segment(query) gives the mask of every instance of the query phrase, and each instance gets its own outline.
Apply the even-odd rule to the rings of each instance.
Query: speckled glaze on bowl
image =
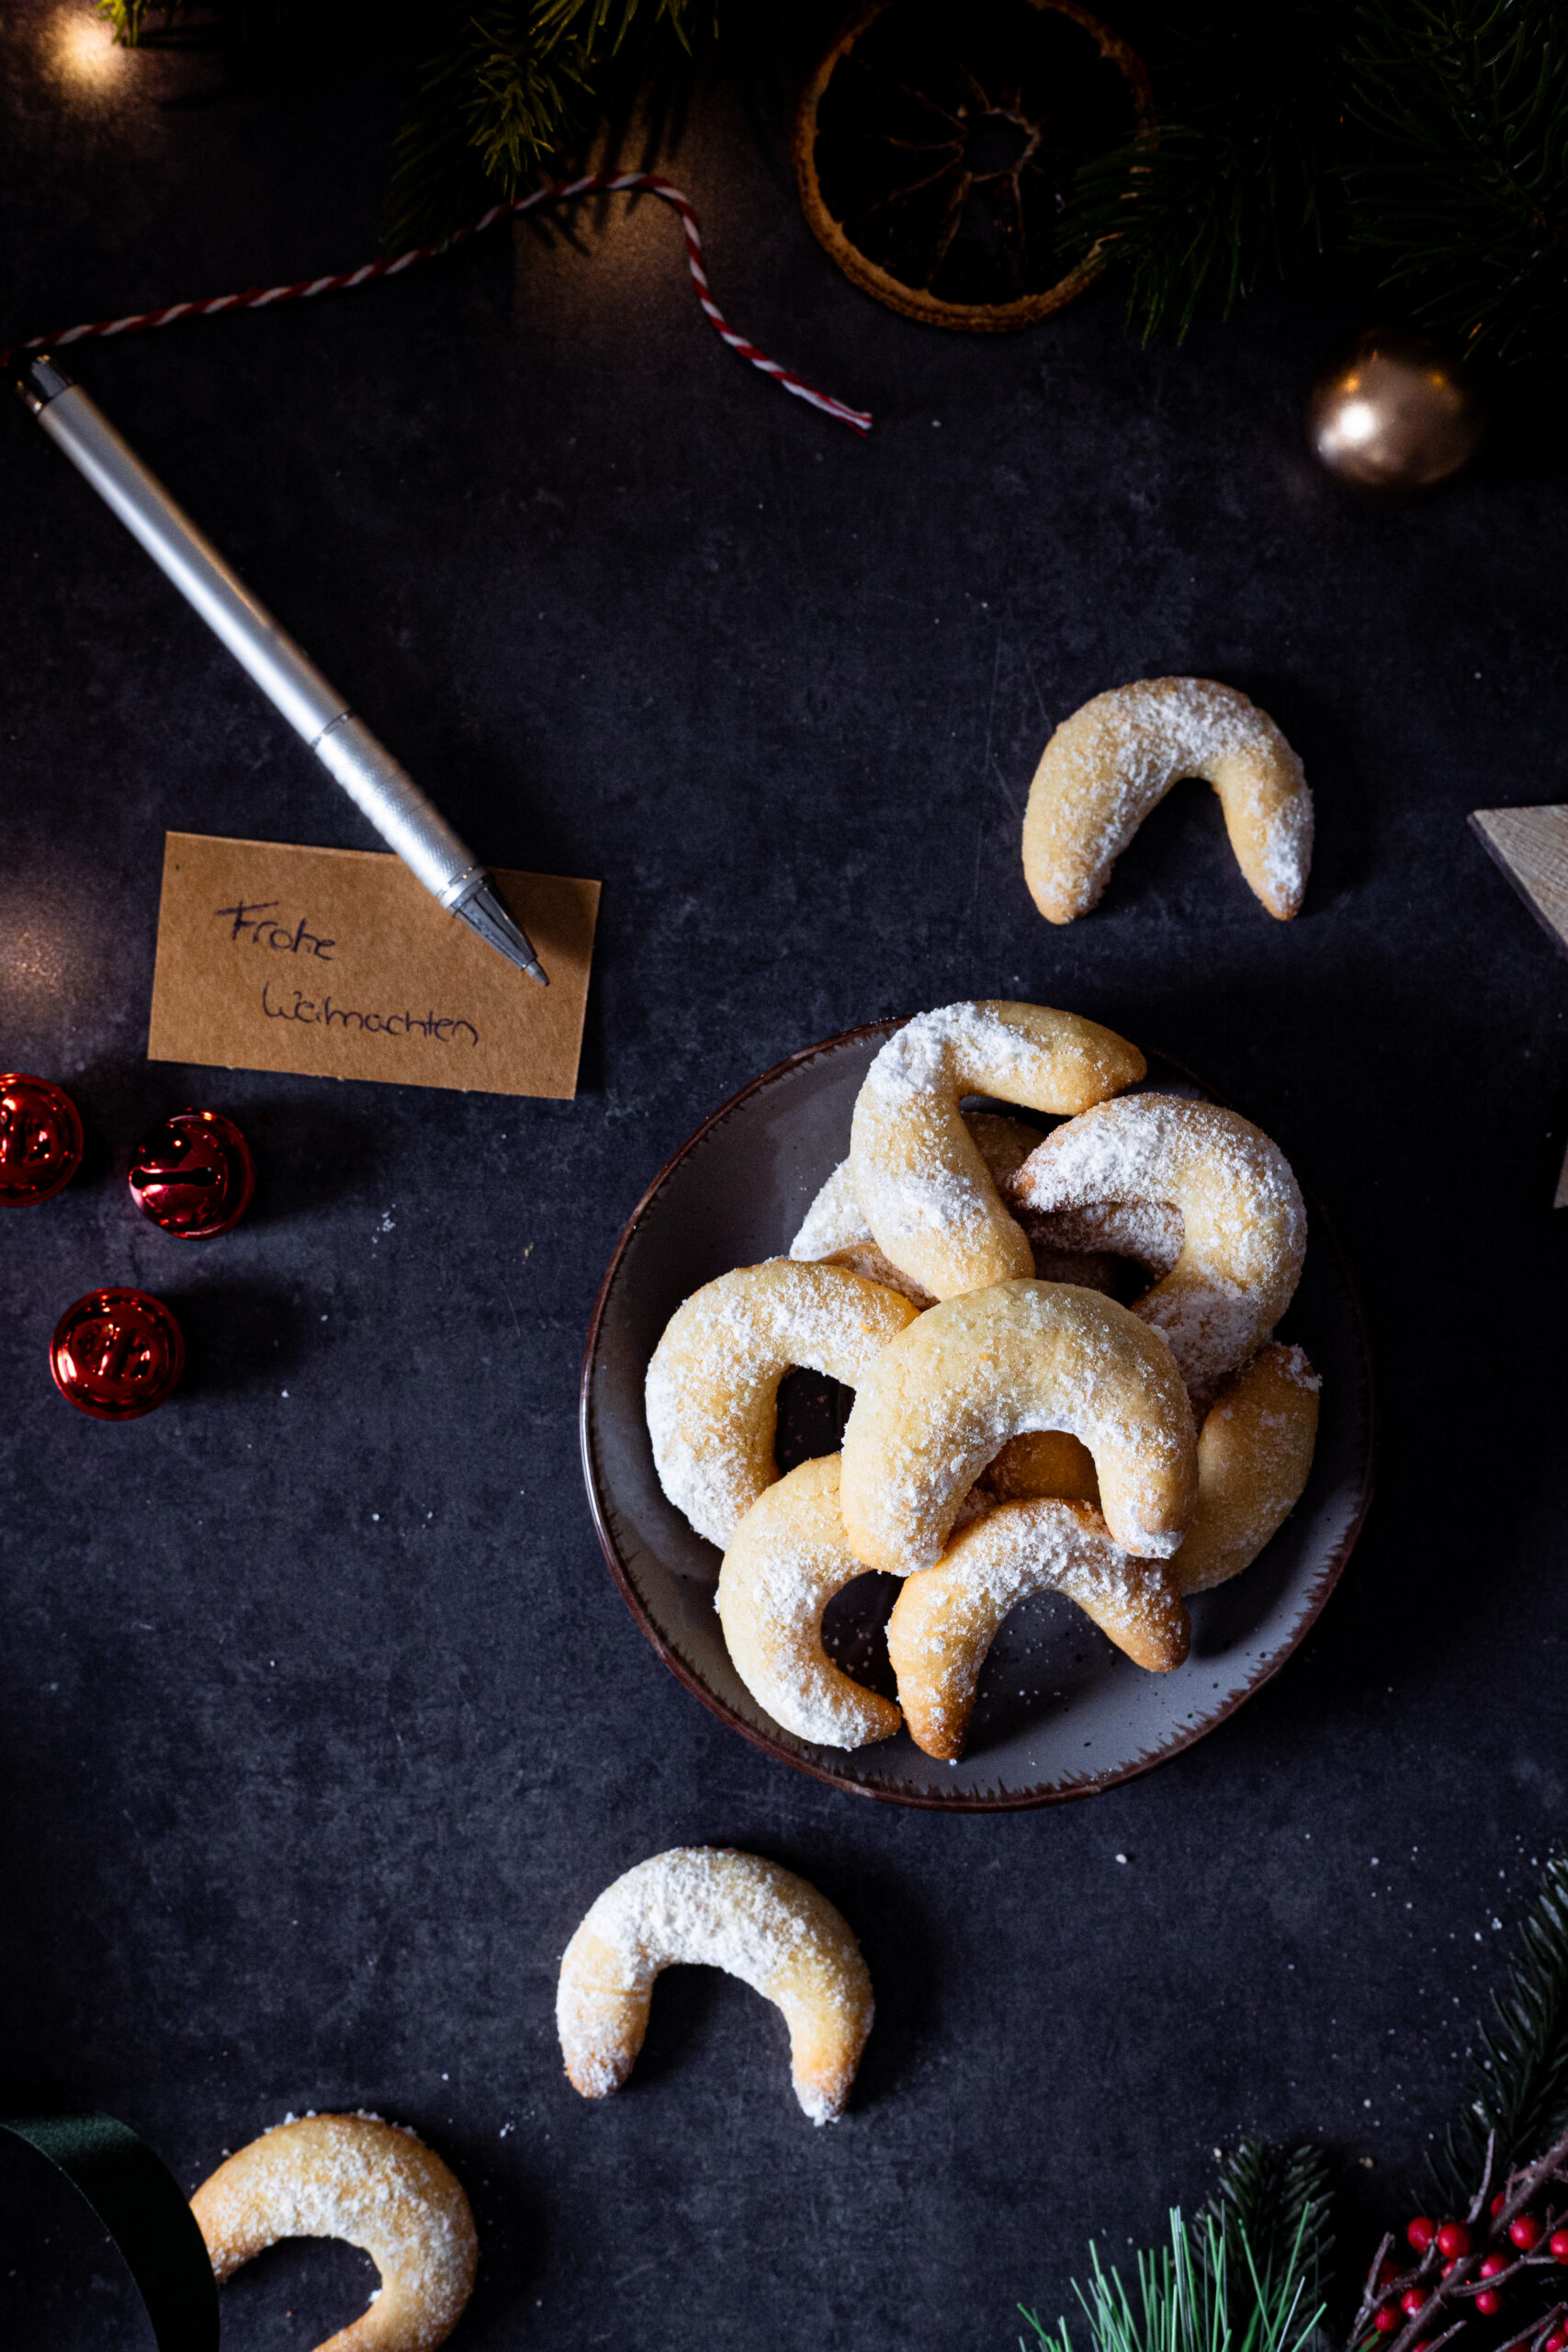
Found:
[[[852,1793],[918,1806],[966,1810],[1026,1808],[1089,1794],[1153,1769],[1218,1726],[1285,1662],[1305,1636],[1345,1567],[1371,1501],[1375,1429],[1371,1373],[1363,1311],[1348,1264],[1324,1213],[1309,1199],[1310,1238],[1304,1274],[1280,1336],[1301,1341],[1324,1382],[1314,1468],[1302,1502],[1260,1558],[1240,1578],[1192,1600],[1192,1654],[1178,1672],[1156,1676],[1133,1666],[1061,1595],[1040,1594],[1015,1610],[1001,1628],[987,1662],[964,1756],[953,1765],[922,1755],[906,1735],[849,1753],[800,1741],[775,1724],[750,1695],[729,1662],[713,1601],[720,1554],[694,1532],[660,1488],[643,1413],[643,1384],[649,1360],[670,1315],[689,1293],[724,1271],[784,1252],[814,1193],[847,1150],[852,1102],[872,1059],[899,1022],[851,1030],[795,1055],[746,1086],[696,1131],[658,1176],[627,1222],[603,1283],[589,1335],[580,1399],[582,1458],[590,1504],[605,1556],[633,1614],[669,1668],[726,1724],[786,1765]],[[878,1631],[897,1589],[890,1578],[867,1577],[834,1605],[835,1656],[856,1677],[893,1690]],[[1207,1091],[1177,1066],[1152,1056],[1147,1087],[1201,1096]]]

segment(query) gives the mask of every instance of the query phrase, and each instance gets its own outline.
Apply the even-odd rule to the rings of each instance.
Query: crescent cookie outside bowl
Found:
[[[573,1936],[562,1961],[558,1994],[558,2028],[569,2078],[584,2098],[604,2098],[627,2080],[645,2037],[654,1982],[664,1967],[682,1963],[717,1966],[735,1975],[781,2008],[789,2029],[794,2086],[803,2111],[818,2125],[838,2120],[847,2100],[874,2013],[871,1980],[854,1936],[838,1911],[809,1883],[779,1865],[735,1849],[681,1847],[650,1859],[619,1877],[594,1903]]]
[[[843,1443],[840,1501],[850,1543],[866,1566],[905,1576],[939,1559],[971,1487],[1006,1442],[1032,1430],[1064,1430],[1078,1439],[1093,1456],[1104,1521],[1121,1548],[1141,1557],[1165,1557],[1178,1549],[1197,1500],[1196,1442],[1190,1405],[1170,1351],[1159,1336],[1112,1299],[1077,1286],[1027,1280],[947,1300],[918,1319],[882,1352],[857,1393]]]
[[[1304,1260],[1307,1234],[1304,1204],[1289,1163],[1270,1138],[1238,1114],[1213,1104],[1154,1093],[1098,1106],[1049,1136],[1010,1182],[1014,1198],[1027,1209],[1049,1212],[1111,1201],[1165,1202],[1181,1212],[1182,1248],[1174,1266],[1134,1304],[1133,1313],[1163,1333],[1190,1389],[1202,1396],[1248,1359],[1269,1336],[1294,1296]]]
[[[779,1383],[792,1368],[808,1368],[855,1388],[887,1342],[917,1317],[909,1299],[840,1266],[801,1264],[783,1258],[724,1274],[690,1295],[671,1317],[649,1362],[645,1410],[662,1490],[699,1533],[724,1549],[754,1500],[778,1476],[774,1452]]]
[[[852,1680],[826,1656],[821,1631],[823,1611],[834,1595],[866,1572],[844,1534],[838,1501],[840,1458],[836,1455],[806,1462],[764,1491],[743,1518],[723,1559],[716,1602],[730,1659],[749,1691],[784,1728],[805,1740],[848,1750],[889,1737],[902,1726],[898,1705]]]
[[[467,2194],[447,2166],[411,2132],[367,2116],[322,2114],[288,2120],[225,2160],[190,2200],[220,2285],[255,2255],[287,2237],[326,2237],[343,2240],[368,2253],[381,2276],[380,2290],[364,2314],[318,2348],[318,2352],[431,2352],[449,2335],[471,2293],[478,2260],[477,2238]]]
[[[1026,883],[1041,913],[1053,923],[1066,924],[1097,905],[1117,860],[1148,814],[1179,779],[1193,775],[1210,781],[1221,801],[1231,845],[1246,881],[1268,911],[1281,921],[1294,917],[1302,902],[1311,862],[1314,809],[1301,762],[1274,721],[1239,691],[1200,677],[1168,677],[1134,683],[1095,696],[1055,729],[1032,782],[1023,824],[1022,851]]]
[[[1029,1238],[1004,1206],[985,1159],[960,1110],[965,1096],[986,1095],[1058,1115],[1072,1115],[1142,1080],[1147,1067],[1138,1050],[1109,1030],[1076,1015],[1006,1000],[959,1003],[919,1015],[887,1040],[872,1063],[853,1106],[850,1156],[854,1191],[880,1252],[926,1293],[938,1300],[1033,1273]]]
[[[961,1756],[983,1664],[998,1628],[1014,1605],[1032,1593],[1051,1589],[1066,1592],[1126,1656],[1150,1671],[1173,1671],[1188,1656],[1191,1626],[1176,1581],[1175,1565],[1134,1558],[1111,1540],[1100,1512],[1078,1501],[1036,1499],[1005,1503],[963,1531],[938,1563],[906,1578],[887,1623],[887,1642],[910,1735],[926,1754],[950,1759]]]

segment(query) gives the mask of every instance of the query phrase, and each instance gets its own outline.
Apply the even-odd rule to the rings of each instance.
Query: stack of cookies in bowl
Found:
[[[961,1754],[991,1639],[1014,1604],[1044,1589],[1065,1592],[1137,1666],[1158,1673],[1181,1664],[1191,1638],[1186,1598],[1240,1573],[1261,1551],[1303,1491],[1316,1436],[1318,1382],[1303,1352],[1271,1338],[1295,1291],[1305,1250],[1305,1212],[1288,1162],[1261,1131],[1219,1105],[1143,1089],[1144,1056],[1107,1028],[1070,1013],[1018,1002],[980,1001],[920,1014],[885,1044],[859,1090],[845,1158],[814,1202],[787,1256],[725,1273],[687,1297],[666,1327],[647,1371],[648,1423],[663,1492],[723,1555],[716,1602],[731,1661],[758,1704],[797,1738],[842,1750],[908,1731],[928,1756]],[[843,1673],[823,1646],[822,1614],[836,1594],[871,1569],[902,1580],[886,1632],[897,1702]],[[780,1476],[773,1452],[779,1385],[797,1367],[824,1374],[855,1392],[840,1450]],[[975,1104],[976,1098],[1062,1120],[1052,1131]]]

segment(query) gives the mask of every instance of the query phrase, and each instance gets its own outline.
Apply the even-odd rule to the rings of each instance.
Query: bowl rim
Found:
[[[1356,1343],[1366,1382],[1366,1469],[1354,1517],[1318,1577],[1318,1590],[1287,1644],[1210,1714],[1150,1755],[1061,1787],[970,1794],[878,1785],[834,1771],[795,1751],[739,1714],[666,1640],[619,1555],[597,1485],[591,1423],[591,1389],[602,1324],[621,1263],[655,1199],[685,1159],[753,1094],[822,1055],[874,1036],[886,1041],[916,1014],[854,1025],[787,1056],[739,1088],[684,1139],[649,1183],[626,1219],[598,1288],[585,1345],[579,1387],[579,1447],[590,1514],[611,1575],[639,1629],[668,1670],[720,1721],[763,1754],[838,1792],[916,1809],[950,1813],[994,1813],[1037,1809],[1095,1795],[1158,1769],[1215,1731],[1296,1655],[1340,1581],[1372,1505],[1380,1430],[1379,1403],[1367,1308],[1336,1226],[1315,1193],[1303,1185],[1312,1221],[1328,1242],[1350,1306]],[[1186,1066],[1158,1049],[1145,1057],[1187,1079],[1218,1105],[1233,1107]]]

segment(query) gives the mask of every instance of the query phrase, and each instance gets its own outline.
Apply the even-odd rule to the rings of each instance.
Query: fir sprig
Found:
[[[1503,360],[1561,363],[1568,347],[1568,23],[1561,6],[1512,0],[1360,0],[1349,49],[1349,112],[1365,137],[1347,165],[1355,242],[1382,264],[1383,285],[1409,300],[1424,324]]]
[[[716,29],[716,0],[492,0],[492,5],[466,19],[454,38],[426,64],[410,117],[400,133],[386,228],[394,246],[442,236],[497,197],[509,200],[542,173],[558,167],[563,157],[606,115],[624,127],[637,92],[649,92],[656,124],[672,110],[671,73],[689,74],[702,45]]]
[[[404,246],[446,236],[499,198],[510,200],[541,175],[558,170],[603,125],[613,148],[625,137],[635,110],[642,116],[645,168],[681,113],[704,49],[716,37],[719,0],[488,0],[432,10],[410,1],[396,16],[400,38],[432,19],[445,28],[420,69],[409,113],[399,134],[385,226],[389,243]],[[209,0],[213,37],[252,47],[367,40],[372,35],[368,0]],[[130,47],[190,17],[195,0],[96,0],[117,39]]]
[[[441,235],[499,198],[510,200],[581,124],[590,94],[589,52],[565,13],[542,26],[536,6],[501,3],[468,18],[452,42],[426,63],[410,118],[398,135],[396,165],[389,205],[388,236],[393,245],[406,245]]]
[[[1494,2004],[1492,2023],[1479,2033],[1478,2064],[1461,2109],[1433,2167],[1442,2194],[1457,2208],[1469,2199],[1491,2155],[1493,2175],[1500,2180],[1568,2133],[1568,1856],[1550,1859],[1539,1894],[1521,1928],[1519,1955]]]
[[[1073,2283],[1088,2324],[1092,2352],[1306,2352],[1324,2313],[1310,2287],[1327,2261],[1326,2201],[1314,2152],[1300,2150],[1281,2166],[1270,2166],[1261,2151],[1248,2146],[1230,2165],[1214,2197],[1191,2224],[1174,2208],[1168,2246],[1137,2256],[1134,2295],[1114,2267],[1107,2274],[1091,2242],[1089,2283]],[[1032,2352],[1074,2352],[1066,2320],[1051,2332],[1034,2312],[1020,2307],[1034,2338]],[[1294,2223],[1286,2225],[1293,2198]]]
[[[1150,58],[1160,110],[1156,131],[1081,168],[1058,238],[1065,257],[1078,260],[1096,249],[1129,279],[1129,313],[1147,338],[1168,330],[1184,337],[1201,305],[1213,301],[1224,316],[1267,277],[1279,277],[1322,246],[1342,103],[1343,62],[1337,16],[1312,4],[1258,7],[1253,0],[1207,0],[1177,15]]]
[[[1258,7],[1253,0],[1203,0],[1200,6],[1173,6],[1151,45],[1159,115],[1153,135],[1079,171],[1060,234],[1066,254],[1098,253],[1128,279],[1129,314],[1145,334],[1185,333],[1206,302],[1225,313],[1260,284],[1325,247],[1364,253],[1398,304],[1471,350],[1554,375],[1568,369],[1568,25],[1560,0],[1360,0]]]
[[[1329,2285],[1333,2262],[1332,2199],[1327,2161],[1323,2150],[1306,2143],[1281,2154],[1256,2142],[1244,2143],[1225,2163],[1216,2188],[1201,2218],[1234,2226],[1249,2254],[1249,2276],[1255,2270],[1260,2281],[1259,2297],[1270,2305],[1288,2292],[1313,2312],[1321,2312]],[[1239,2334],[1239,2318],[1233,2314],[1233,2329]]]

